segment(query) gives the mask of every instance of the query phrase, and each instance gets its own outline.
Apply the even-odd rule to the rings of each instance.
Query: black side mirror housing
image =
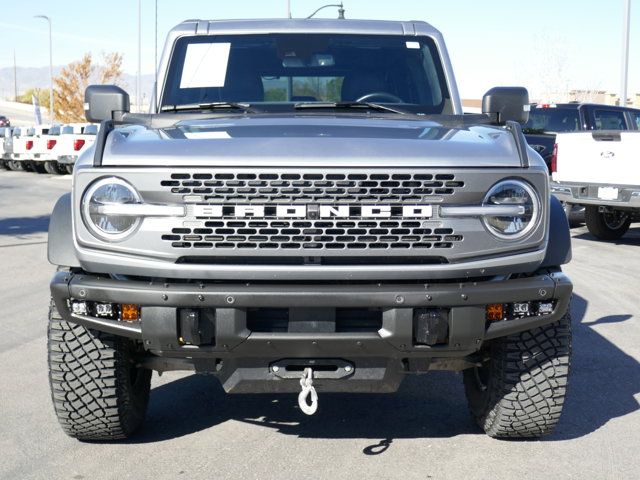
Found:
[[[487,92],[483,97],[482,104],[482,113],[490,115],[492,123],[499,125],[504,125],[509,121],[514,121],[521,124],[525,124],[528,120],[529,116],[529,97],[527,89],[523,87],[494,87]]]
[[[121,121],[124,114],[129,112],[130,108],[130,102],[129,95],[121,88],[115,85],[89,85],[85,91],[84,103],[85,116],[88,122],[98,123],[106,120]]]

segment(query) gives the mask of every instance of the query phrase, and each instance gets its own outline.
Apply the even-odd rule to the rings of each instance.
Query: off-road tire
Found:
[[[61,164],[61,168],[65,168],[64,169],[67,174],[73,174],[74,168],[74,164],[65,164],[63,167]]]
[[[554,323],[491,341],[486,352],[488,359],[483,366],[465,370],[463,375],[466,395],[471,412],[479,425],[491,438],[533,438],[550,434],[554,429],[560,417],[565,399],[570,366],[571,350],[571,314],[567,312],[560,320]]]
[[[53,175],[59,175],[60,173],[59,169],[58,168],[57,162],[53,161],[48,161],[44,162],[44,168],[46,172],[47,173]]]
[[[59,422],[67,435],[82,440],[114,440],[128,438],[143,422],[149,398],[151,371],[137,367],[133,362],[133,342],[128,339],[90,329],[62,320],[52,300],[49,312],[48,347],[49,379],[54,408]]]
[[[586,206],[585,215],[585,219],[587,227],[590,233],[599,239],[604,240],[616,240],[622,237],[629,229],[631,221],[630,217],[627,215],[626,220],[617,225],[613,226],[608,223],[603,213],[598,211],[598,206],[588,205],[590,206]]]

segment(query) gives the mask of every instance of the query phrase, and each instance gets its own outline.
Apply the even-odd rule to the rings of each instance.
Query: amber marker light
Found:
[[[121,321],[138,321],[140,318],[140,309],[139,305],[131,304],[121,304]]]
[[[490,304],[486,306],[486,319],[489,321],[500,321],[504,319],[504,308],[503,304]]]

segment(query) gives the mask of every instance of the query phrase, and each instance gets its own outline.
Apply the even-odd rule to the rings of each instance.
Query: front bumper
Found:
[[[193,369],[217,374],[228,392],[282,391],[299,389],[297,382],[276,377],[269,366],[283,359],[341,359],[354,365],[354,371],[346,378],[319,381],[324,391],[396,391],[405,373],[431,369],[457,369],[479,350],[484,341],[512,334],[556,321],[565,313],[569,305],[572,288],[570,280],[561,272],[544,272],[525,278],[492,280],[479,282],[419,284],[266,284],[162,283],[114,279],[93,275],[58,272],[51,283],[52,296],[59,311],[64,319],[90,328],[140,340],[154,361],[150,365],[158,370]],[[381,329],[374,331],[327,332],[309,327],[302,331],[260,332],[249,330],[246,310],[258,308],[322,309],[327,307],[352,308],[376,308],[382,311]],[[215,343],[205,346],[185,345],[179,332],[178,311],[183,308],[215,309]],[[441,308],[448,310],[448,334],[445,342],[434,346],[416,344],[414,340],[414,309]],[[141,305],[141,321],[125,322],[72,314],[69,304],[70,299]],[[527,317],[488,324],[485,319],[485,307],[488,303],[553,300],[555,307],[551,314]]]
[[[601,184],[573,183],[566,182],[551,182],[551,193],[555,196],[562,202],[572,204],[591,205],[606,206],[624,209],[640,209],[640,186]],[[608,198],[604,199],[598,196],[601,187],[618,189],[618,193],[617,198],[613,199]]]

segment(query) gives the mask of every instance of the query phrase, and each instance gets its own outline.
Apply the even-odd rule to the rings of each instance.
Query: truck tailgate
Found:
[[[640,185],[640,131],[593,131],[586,132],[558,134],[556,141],[557,147],[557,165],[556,170],[553,174],[553,180],[557,182],[574,182],[619,185]]]

